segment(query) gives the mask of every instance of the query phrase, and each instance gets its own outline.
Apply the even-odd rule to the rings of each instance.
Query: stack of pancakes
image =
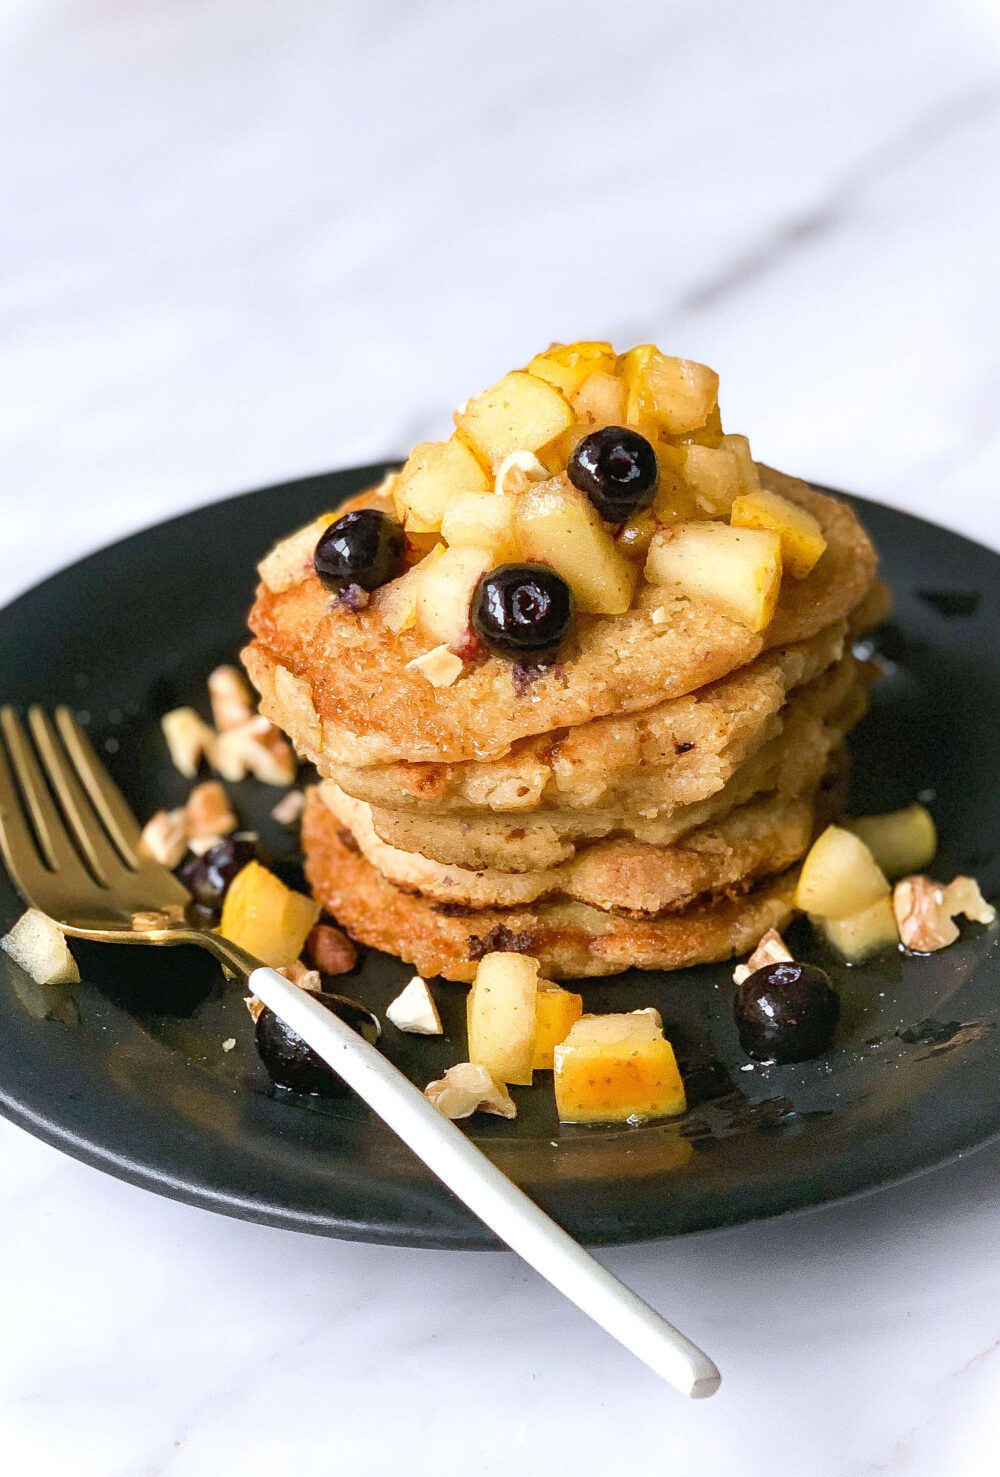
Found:
[[[870,672],[851,652],[852,639],[886,613],[873,550],[849,506],[762,466],[760,484],[809,510],[821,524],[827,550],[805,580],[784,580],[775,618],[757,633],[711,608],[647,585],[625,616],[580,616],[558,664],[530,671],[498,656],[479,656],[452,686],[435,687],[410,663],[431,644],[416,630],[393,631],[380,617],[378,596],[362,611],[331,599],[310,566],[315,527],[272,554],[250,620],[255,639],[243,655],[263,708],[323,777],[308,799],[302,828],[307,874],[317,898],[358,940],[408,960],[424,975],[471,981],[479,958],[494,948],[531,952],[551,979],[607,975],[631,966],[668,969],[725,958],[752,949],[765,931],[789,920],[798,861],[842,804],[846,774],[844,737],[865,711]],[[393,508],[378,489],[347,505]]]

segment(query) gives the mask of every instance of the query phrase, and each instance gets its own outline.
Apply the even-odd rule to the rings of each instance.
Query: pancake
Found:
[[[809,640],[765,653],[748,666],[696,692],[630,714],[596,719],[569,729],[520,741],[503,759],[438,765],[401,763],[374,767],[328,766],[325,772],[347,794],[377,806],[418,811],[425,816],[489,811],[501,813],[625,804],[633,808],[692,803],[718,790],[749,755],[781,730],[786,701],[839,662],[839,671],[854,670],[853,658],[842,658],[847,623],[839,622]]]
[[[766,796],[730,811],[717,822],[692,830],[672,846],[658,847],[631,840],[600,842],[580,850],[571,861],[545,871],[512,873],[493,870],[472,871],[431,861],[417,853],[399,851],[379,839],[372,826],[369,807],[326,782],[318,792],[341,827],[351,832],[362,854],[388,882],[432,900],[477,908],[522,906],[555,896],[571,898],[601,909],[654,914],[682,909],[703,895],[730,888],[746,888],[760,878],[783,871],[803,857],[815,834],[818,816],[831,813],[831,794],[817,789],[803,797]]]
[[[564,808],[512,815],[483,812],[438,816],[407,809],[372,808],[371,821],[378,838],[405,852],[417,852],[435,861],[472,870],[491,868],[509,872],[540,871],[569,861],[581,845],[616,836],[667,847],[688,831],[712,821],[759,794],[775,791],[784,796],[802,796],[820,783],[831,755],[865,711],[872,669],[850,657],[824,679],[794,695],[782,719],[779,731],[730,774],[715,792],[695,801],[639,807],[626,790],[609,803],[587,808]]]
[[[765,632],[755,633],[710,607],[644,584],[635,607],[623,616],[579,616],[562,660],[526,682],[512,662],[488,655],[469,663],[453,686],[436,688],[407,664],[433,644],[413,630],[395,634],[380,618],[377,597],[358,614],[332,600],[313,572],[282,589],[260,585],[249,622],[256,638],[242,655],[261,697],[261,711],[287,732],[298,752],[326,773],[332,765],[364,766],[400,762],[439,763],[500,758],[521,739],[583,724],[608,714],[636,712],[694,691],[753,661],[763,651],[807,640],[847,617],[872,591],[876,554],[850,508],[797,480],[761,466],[761,484],[807,509],[818,519],[828,544],[822,557],[805,580],[784,579],[775,618]],[[666,624],[652,624],[651,613],[658,607],[666,609]]]
[[[462,910],[403,891],[381,877],[359,850],[314,789],[308,796],[302,824],[307,876],[317,900],[360,942],[396,956],[415,966],[423,976],[471,982],[478,959],[492,949],[511,949],[536,956],[546,977],[558,980],[612,975],[630,967],[671,970],[729,958],[750,951],[769,928],[783,928],[793,914],[792,898],[797,872],[794,868],[738,897],[717,897],[660,917],[633,918],[569,900],[556,900],[513,909]]]

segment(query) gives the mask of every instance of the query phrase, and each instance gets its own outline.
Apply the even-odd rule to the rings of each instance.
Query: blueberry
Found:
[[[354,585],[368,592],[388,582],[401,572],[405,549],[405,535],[401,525],[382,511],[369,508],[348,513],[329,526],[320,537],[314,553],[314,568],[326,589],[339,593]]]
[[[502,565],[480,578],[474,593],[471,608],[472,626],[488,649],[498,655],[525,660],[534,664],[544,663],[554,656],[570,624],[573,608],[572,596],[568,584],[547,565],[513,563]]]
[[[258,1053],[272,1082],[277,1085],[299,1093],[332,1097],[346,1094],[349,1090],[341,1078],[276,1014],[266,1008],[258,1016],[255,1029],[255,1042]],[[314,995],[316,1000],[347,1023],[373,1045],[380,1033],[376,1018],[367,1010],[343,997],[331,995]]]
[[[221,907],[229,887],[239,872],[259,854],[254,833],[237,833],[223,839],[201,856],[191,856],[179,870],[179,878],[191,894],[194,904],[209,913],[216,913]]]
[[[819,1055],[829,1047],[838,1024],[840,1003],[825,972],[811,965],[795,962],[767,964],[752,974],[737,988],[734,1004],[734,1014],[742,1048],[753,1058],[787,1063],[805,1060]]]
[[[608,426],[590,434],[578,444],[568,464],[568,477],[572,484],[586,494],[603,519],[612,522],[620,522],[651,505],[655,496],[659,472],[655,452],[649,441],[635,431],[625,427]]]

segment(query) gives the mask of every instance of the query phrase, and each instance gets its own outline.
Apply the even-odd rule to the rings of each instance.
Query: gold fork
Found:
[[[29,737],[12,708],[0,709],[0,849],[11,877],[24,899],[52,918],[67,935],[101,942],[158,945],[196,944],[209,950],[334,1069],[465,1204],[513,1249],[593,1319],[681,1392],[695,1398],[713,1394],[720,1382],[719,1372],[708,1356],[603,1267],[524,1194],[377,1049],[314,998],[206,926],[194,926],[184,914],[189,894],[172,874],[142,853],[138,823],[69,708],[57,708],[54,722],[36,705],[28,713]]]

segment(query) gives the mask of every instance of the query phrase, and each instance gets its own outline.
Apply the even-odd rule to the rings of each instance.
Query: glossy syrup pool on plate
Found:
[[[707,966],[670,975],[635,972],[579,985],[589,1010],[658,1006],[685,1072],[691,1105],[684,1119],[635,1129],[560,1127],[547,1085],[515,1090],[517,1121],[476,1118],[466,1128],[498,1162],[583,1240],[612,1242],[696,1230],[815,1204],[913,1173],[1000,1131],[1000,1079],[995,932],[967,925],[958,944],[928,959],[888,955],[854,969],[831,959],[801,922],[790,933],[801,951],[829,969],[843,1000],[834,1049],[818,1060],[782,1067],[751,1064],[740,1050],[732,1017],[731,966]],[[228,1213],[334,1235],[426,1245],[490,1246],[489,1236],[356,1099],[303,1099],[272,1089],[254,1051],[252,1023],[237,989],[198,951],[83,947],[76,1024],[35,1018],[43,1002],[6,960],[0,961],[0,1108],[40,1136],[130,1180]],[[0,613],[0,656],[8,701],[72,702],[139,816],[183,801],[189,785],[171,769],[159,731],[159,715],[182,702],[203,706],[205,674],[239,652],[257,559],[273,541],[377,477],[379,469],[365,469],[235,498],[148,531],[65,571]],[[993,839],[1000,831],[1000,808],[991,783],[1000,763],[1000,561],[985,549],[899,513],[860,502],[897,600],[896,614],[869,643],[884,667],[869,715],[852,735],[854,810],[884,810],[926,796],[942,833],[937,875],[969,870],[994,898],[1000,885]],[[464,1056],[465,986],[436,984],[445,1038],[414,1038],[385,1025],[383,1048],[420,1086]],[[278,793],[251,782],[228,787],[243,826],[256,830],[285,880],[297,880],[297,838],[269,818]],[[413,971],[394,959],[365,950],[356,972],[338,983],[380,1013]],[[7,927],[21,907],[5,879],[0,884],[0,924]]]

